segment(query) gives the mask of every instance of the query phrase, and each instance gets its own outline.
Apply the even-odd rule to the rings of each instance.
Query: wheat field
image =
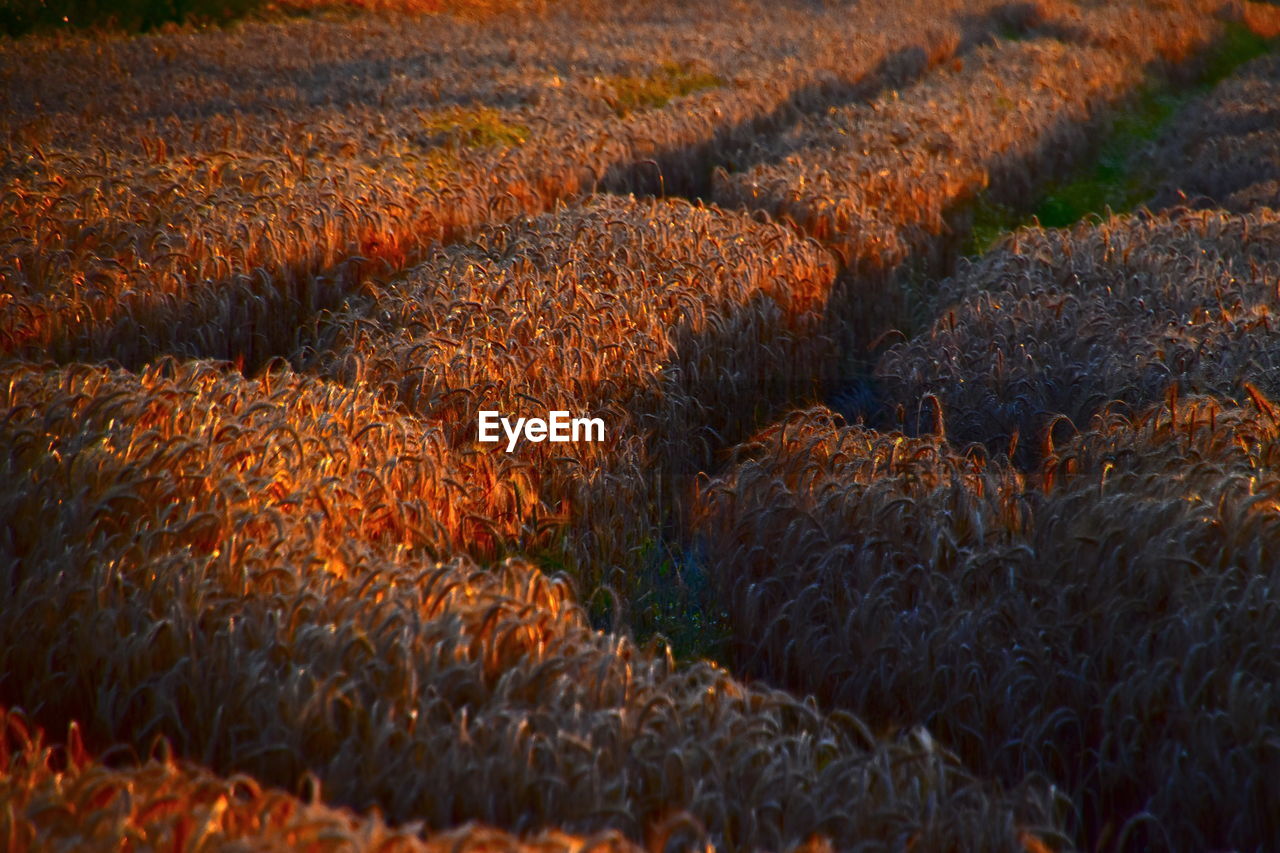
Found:
[[[291,0],[210,5],[52,0],[0,12],[0,844],[6,850],[846,851],[1266,850],[1280,848],[1280,345],[1270,327],[1280,294],[1279,7],[1242,0],[896,0],[692,0]],[[1095,204],[1061,227],[1036,217],[1093,180],[1130,205]]]

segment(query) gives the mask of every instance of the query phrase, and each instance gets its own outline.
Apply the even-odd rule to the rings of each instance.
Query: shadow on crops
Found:
[[[992,454],[1009,453],[1019,469],[1035,470],[1048,448],[1061,445],[1078,428],[1084,428],[1104,404],[1119,398],[1138,410],[1162,401],[1168,382],[1191,382],[1194,366],[1207,356],[1203,343],[1195,354],[1182,353],[1182,368],[1156,360],[1143,368],[1132,363],[1123,386],[1090,388],[1093,376],[1049,371],[1019,379],[1021,393],[998,394],[998,411],[982,409],[945,417],[948,436],[956,445],[979,442]],[[1046,187],[1061,186],[1053,182],[1093,172],[1100,156],[1114,157],[1112,137],[1064,124],[1051,131],[1035,149],[1015,156],[997,158],[985,164],[992,177],[986,198],[1009,210],[1025,214],[1043,207]],[[832,395],[830,403],[851,420],[861,419],[880,430],[899,429],[912,436],[936,432],[940,421],[935,401],[914,399],[887,400],[870,368],[879,353],[866,353],[854,375]],[[951,306],[939,303],[932,292],[938,280],[956,273],[956,262],[965,249],[962,241],[952,241],[935,263],[904,276],[895,270],[881,285],[896,295],[917,293],[914,311],[904,311],[899,325],[868,333],[889,346],[940,324]],[[1218,56],[1240,38],[1229,29],[1225,37],[1184,66],[1172,69],[1157,64],[1148,68],[1147,78],[1164,82],[1130,94],[1129,99],[1149,100],[1163,92],[1173,95],[1197,86],[1220,65]],[[1196,179],[1205,174],[1205,184],[1196,186],[1206,197],[1193,206],[1231,207],[1231,191],[1255,177],[1269,177],[1262,168],[1241,169],[1236,158],[1222,157],[1220,163],[1196,162],[1189,171]],[[1012,373],[1002,380],[985,374],[966,377],[969,392],[1015,384]],[[1125,156],[1131,163],[1149,145],[1147,138],[1129,134]],[[1242,128],[1247,133],[1257,127],[1248,116],[1222,123],[1224,136]],[[1239,388],[1214,385],[1206,390],[1243,399]],[[973,208],[954,211],[963,228],[972,224]],[[1117,342],[1127,340],[1134,330],[1115,333]],[[1246,261],[1256,274],[1256,259],[1251,256]],[[1126,316],[1124,306],[1116,305],[1117,316]],[[945,401],[947,395],[938,385],[935,392]],[[901,375],[905,365],[893,368]]]
[[[125,306],[112,309],[103,317],[92,311],[76,311],[73,321],[60,320],[43,347],[21,342],[30,333],[19,325],[4,332],[0,348],[15,355],[59,360],[111,360],[133,369],[164,355],[224,359],[235,362],[250,374],[275,357],[288,357],[310,341],[309,334],[320,311],[336,307],[368,274],[391,275],[423,259],[433,246],[464,238],[482,225],[504,221],[518,214],[534,214],[552,208],[558,201],[580,197],[580,187],[551,186],[538,175],[517,175],[494,189],[486,209],[458,216],[444,199],[429,231],[396,236],[402,246],[380,259],[377,238],[353,238],[342,261],[318,266],[306,257],[294,257],[284,264],[238,272],[220,279],[187,283],[185,295],[161,293],[150,283],[134,286]],[[762,134],[775,133],[807,113],[835,104],[868,99],[883,91],[922,78],[931,62],[923,48],[912,46],[887,57],[873,73],[857,81],[804,87],[766,117],[715,130],[708,140],[667,150],[652,161],[628,159],[604,168],[603,188],[642,195],[661,191],[695,197],[707,192],[713,169],[729,165],[735,151]],[[959,49],[962,53],[1021,23],[1023,4],[1014,3],[964,22],[965,36]],[[39,330],[29,340],[42,340]]]
[[[739,123],[715,128],[710,137],[692,144],[666,148],[644,161],[618,164],[606,172],[601,188],[614,192],[631,192],[638,195],[681,196],[692,200],[709,199],[713,174],[718,168],[733,172],[745,171],[758,164],[782,160],[793,150],[781,136],[782,132],[810,116],[832,108],[871,101],[885,92],[917,83],[942,62],[962,56],[1001,37],[1025,34],[1036,19],[1026,11],[1032,4],[1009,3],[983,15],[964,15],[959,18],[964,35],[955,50],[931,53],[919,44],[891,52],[872,70],[856,80],[827,80],[800,87],[769,113]],[[761,137],[768,137],[767,144],[761,145]]]

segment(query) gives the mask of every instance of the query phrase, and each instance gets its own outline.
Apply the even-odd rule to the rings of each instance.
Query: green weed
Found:
[[[700,91],[725,85],[725,81],[713,74],[699,70],[685,63],[666,61],[655,71],[643,76],[629,75],[618,75],[607,78],[606,82],[613,93],[609,100],[616,113],[621,117],[638,110],[660,108],[674,98]]]
[[[531,131],[527,126],[506,121],[498,110],[486,106],[472,107],[452,106],[423,119],[423,128],[438,143],[443,143],[446,148],[466,148],[511,147],[521,145],[529,138]]]
[[[664,638],[678,661],[711,660],[721,662],[726,661],[729,636],[728,615],[714,605],[705,567],[695,553],[673,549],[665,543],[652,542],[644,546],[645,581],[638,587],[644,591],[631,604],[632,627],[641,641],[656,637]]]

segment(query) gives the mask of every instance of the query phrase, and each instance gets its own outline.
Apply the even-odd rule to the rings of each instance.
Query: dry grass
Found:
[[[471,20],[485,21],[504,16],[543,16],[551,12],[570,10],[577,13],[599,6],[594,0],[269,0],[268,11],[289,14],[319,14],[348,12],[399,15],[449,15]]]
[[[735,643],[734,662],[776,683],[793,685],[831,704],[865,703],[869,718],[889,727],[909,725],[902,694],[890,689],[854,693],[875,670],[854,678],[862,663],[893,652],[894,610],[910,611],[935,574],[953,588],[954,599],[931,604],[941,611],[963,612],[978,597],[989,595],[986,578],[967,564],[968,553],[1007,546],[1024,536],[1026,522],[1021,477],[950,449],[942,437],[913,438],[840,425],[839,417],[822,407],[795,412],[736,449],[724,475],[706,485],[696,530],[706,546],[714,587],[730,613]],[[923,630],[930,613],[903,615]],[[879,677],[891,678],[898,667],[879,664]],[[837,613],[858,621],[841,632]],[[928,678],[928,673],[902,671],[899,678]]]

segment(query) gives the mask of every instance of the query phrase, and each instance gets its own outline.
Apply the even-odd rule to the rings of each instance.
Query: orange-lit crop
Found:
[[[1280,832],[1270,795],[1279,739],[1280,392],[1274,314],[1280,276],[1274,55],[1276,10],[1242,0],[902,0],[892,3],[735,0],[287,0],[221,29],[177,22],[147,33],[67,30],[0,39],[0,848],[618,851],[1001,851],[1270,849]],[[1103,167],[1157,207],[1115,215],[1090,207],[1075,227],[1014,229],[983,256],[961,259],[990,213],[1047,210],[1041,197]],[[1113,159],[1129,108],[1164,104],[1139,149]],[[574,417],[600,425],[581,437],[547,435]],[[489,417],[524,430],[483,441]]]

